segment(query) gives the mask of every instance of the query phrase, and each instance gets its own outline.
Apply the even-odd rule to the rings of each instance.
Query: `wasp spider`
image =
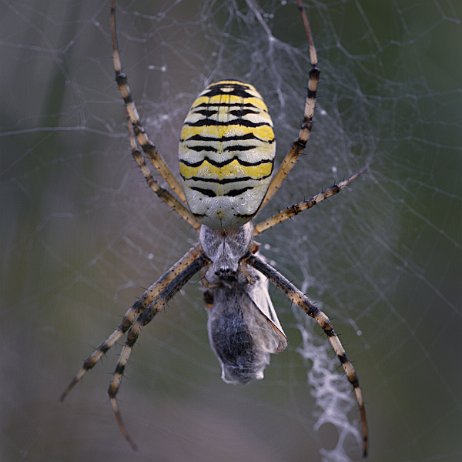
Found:
[[[357,375],[328,317],[299,290],[260,255],[258,243],[254,240],[257,235],[274,226],[338,193],[358,177],[359,173],[263,221],[253,224],[252,219],[268,202],[279,188],[303,151],[310,136],[319,78],[316,53],[308,21],[301,0],[297,0],[308,42],[311,68],[309,74],[303,121],[297,138],[274,175],[275,141],[271,119],[263,99],[252,85],[235,80],[223,80],[209,85],[193,103],[182,128],[179,150],[181,184],[172,173],[144,130],[122,68],[116,35],[115,6],[116,0],[112,0],[110,15],[113,51],[113,62],[117,85],[125,104],[132,155],[150,188],[199,234],[199,242],[143,293],[139,299],[127,310],[120,324],[85,361],[62,395],[61,400],[103,356],[122,336],[126,338],[108,390],[111,405],[121,432],[131,445],[135,445],[122,420],[117,398],[124,370],[141,330],[196,273],[203,271],[204,297],[208,312],[208,328],[210,343],[221,365],[223,380],[228,383],[242,383],[262,378],[271,354],[283,351],[288,343],[267,291],[269,281],[317,322],[326,335],[352,386],[360,412],[364,455],[367,455],[368,435],[365,406]],[[154,178],[147,160],[166,182],[169,188],[162,188]]]

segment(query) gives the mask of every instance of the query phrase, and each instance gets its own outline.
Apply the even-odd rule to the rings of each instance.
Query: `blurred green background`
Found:
[[[313,364],[299,357],[300,331],[306,329],[282,296],[274,292],[274,300],[290,342],[289,350],[273,359],[264,381],[237,388],[222,383],[218,364],[209,347],[198,276],[144,332],[133,354],[120,394],[122,413],[141,451],[134,453],[119,434],[105,394],[119,349],[115,347],[62,405],[57,398],[85,358],[116,325],[137,296],[193,244],[196,235],[154,198],[129,156],[123,108],[113,80],[107,2],[37,1],[2,1],[0,36],[0,263],[1,267],[0,312],[0,461],[216,461],[358,461],[359,449],[353,438],[341,444],[346,453],[329,456],[322,451],[337,446],[337,430],[331,424],[313,429],[320,410],[305,377]],[[289,278],[319,302],[331,317],[360,375],[370,420],[370,461],[462,461],[461,283],[462,243],[462,90],[462,8],[459,1],[331,1],[307,2],[322,71],[315,128],[307,153],[265,214],[305,198],[368,164],[370,172],[339,196],[261,237],[266,253]],[[214,79],[236,77],[253,82],[265,97],[277,127],[279,159],[295,137],[301,120],[307,72],[306,43],[297,10],[290,1],[240,1],[120,1],[119,38],[126,70],[149,132],[175,171],[179,128],[194,96]],[[357,425],[356,408],[349,415],[352,425]],[[326,343],[316,328],[315,342]]]

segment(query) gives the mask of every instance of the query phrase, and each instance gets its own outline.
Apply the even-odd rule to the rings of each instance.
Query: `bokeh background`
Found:
[[[129,156],[123,108],[113,80],[107,2],[2,0],[0,20],[0,460],[5,461],[239,461],[348,461],[361,459],[354,435],[358,420],[354,405],[350,412],[335,358],[315,361],[329,351],[320,332],[299,318],[280,294],[272,293],[290,342],[288,351],[273,358],[264,381],[237,388],[221,382],[219,366],[209,347],[198,276],[144,331],[132,357],[119,397],[126,422],[141,450],[135,454],[118,433],[105,393],[120,348],[114,348],[61,405],[57,398],[85,357],[116,326],[127,306],[195,242],[195,234],[154,198]],[[332,318],[359,373],[370,419],[370,461],[454,462],[462,460],[461,284],[462,242],[462,89],[462,6],[457,0],[307,1],[322,72],[315,128],[306,155],[264,215],[317,192],[367,165],[368,173],[336,198],[262,236],[264,252],[294,282],[310,294]],[[308,65],[304,33],[293,1],[144,1],[120,1],[119,38],[125,67],[148,130],[175,172],[179,128],[193,98],[208,82],[232,76],[253,82],[267,100],[277,128],[279,159],[296,136],[301,118]],[[326,415],[331,423],[318,425]]]

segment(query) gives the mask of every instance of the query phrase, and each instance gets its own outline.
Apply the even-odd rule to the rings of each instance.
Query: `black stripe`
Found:
[[[316,97],[316,93],[318,92],[308,89],[307,93],[307,97],[310,99],[315,99]]]
[[[328,337],[332,337],[337,336],[334,330],[329,326],[324,326],[323,328],[324,332]]]
[[[199,152],[201,151],[218,152],[217,148],[214,147],[209,145],[186,145],[185,147],[193,151]]]
[[[218,113],[218,110],[214,110],[202,109],[196,110],[196,108],[192,108],[191,113],[195,114],[199,114],[204,116],[205,117],[209,117]]]
[[[215,197],[218,195],[212,190],[196,187],[190,187],[190,189],[198,192],[206,196],[211,197]]]
[[[251,181],[259,181],[268,177],[271,176],[271,172],[270,174],[259,178],[244,177],[234,178],[225,178],[221,179],[213,178],[209,178],[195,177],[187,178],[181,175],[184,181],[201,181],[207,183],[217,183],[222,185],[230,183],[242,182]]]
[[[245,98],[250,98],[255,96],[247,92],[251,90],[248,86],[237,83],[216,83],[218,84],[213,84],[207,87],[207,88],[201,95],[210,97],[220,95],[231,95],[240,97]],[[232,91],[223,91],[223,88],[228,88],[226,89],[232,88]]]
[[[116,76],[115,79],[120,90],[124,89],[122,88],[127,88],[127,96],[123,97],[123,102],[127,105],[133,102],[133,101],[130,89],[128,85],[127,75],[122,72],[116,72]]]
[[[272,140],[263,140],[257,137],[254,134],[250,133],[249,134],[239,135],[234,135],[226,137],[226,136],[219,138],[207,136],[202,136],[204,135],[197,134],[185,139],[180,139],[180,142],[191,141],[208,141],[225,142],[239,140],[250,140],[248,139],[257,140],[270,144],[271,144],[275,141],[274,137]]]
[[[255,188],[252,186],[248,187],[247,187],[239,189],[231,190],[224,194],[224,196],[235,197],[240,195],[249,190]]]
[[[309,79],[316,81],[316,82],[319,81],[320,73],[320,72],[316,65],[312,65],[312,67],[309,72]]]
[[[102,343],[98,349],[100,351],[103,353],[105,353],[110,349],[109,345],[105,342],[103,344]]]
[[[250,108],[255,108],[257,111],[262,112],[267,112],[267,111],[251,103],[224,103],[220,102],[218,103],[202,103],[198,105],[193,105],[191,109],[194,110],[197,108],[204,108],[206,109],[210,107],[229,107]]]
[[[124,369],[125,369],[125,365],[121,364],[117,364],[116,368],[114,372],[117,374],[123,375]]]
[[[230,121],[219,121],[212,119],[201,119],[195,122],[189,122],[185,121],[184,126],[200,127],[201,126],[230,126],[241,125],[247,127],[254,127],[267,126],[271,127],[270,123],[264,122],[253,122],[246,119],[240,119],[236,121],[228,122]]]
[[[256,111],[258,112],[248,109],[235,109],[237,110],[232,110],[228,111],[228,113],[234,116],[241,118],[249,114],[259,114],[260,112],[261,111]]]
[[[136,343],[138,336],[139,335],[134,334],[133,331],[129,331],[126,341],[126,345],[131,348]]]
[[[91,358],[87,358],[84,362],[82,367],[83,367],[84,370],[87,371],[93,368],[97,363],[97,361],[95,361]]]
[[[229,87],[228,85],[219,86],[210,88],[203,92],[201,96],[211,97],[220,95],[227,96],[227,95],[236,96],[243,98],[243,99],[255,97],[255,96],[247,92],[248,88],[244,87],[237,88],[235,87],[230,91],[223,91],[223,88]]]
[[[225,147],[223,151],[225,152],[242,151],[246,151],[251,150],[257,148],[257,146],[251,145],[233,145],[231,146]]]
[[[264,159],[254,162],[248,162],[240,159],[236,156],[222,162],[216,161],[205,156],[202,160],[195,162],[189,162],[183,159],[180,159],[180,162],[189,167],[198,167],[202,165],[206,160],[212,165],[220,168],[227,165],[236,160],[243,166],[255,166],[260,165],[264,163],[269,163],[273,164],[273,160]]]
[[[116,72],[116,76],[115,79],[117,83],[119,86],[123,86],[127,84],[127,76],[125,73],[121,72]]]
[[[196,145],[186,145],[184,146],[190,150],[198,152],[205,151],[214,152],[218,152],[218,148],[208,145],[203,145],[200,144]],[[227,147],[223,149],[223,152],[244,151],[248,151],[257,148],[257,146],[253,145],[233,145]]]

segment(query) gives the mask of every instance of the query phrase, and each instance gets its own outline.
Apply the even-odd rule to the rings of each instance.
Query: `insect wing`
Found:
[[[252,289],[247,293],[254,306],[255,310],[255,316],[261,316],[270,329],[265,331],[272,333],[272,336],[266,335],[273,338],[268,343],[272,343],[276,347],[268,348],[269,352],[274,353],[282,352],[287,346],[287,338],[280,323],[270,297],[268,289],[268,280],[263,275],[259,274],[259,280],[252,286]]]

